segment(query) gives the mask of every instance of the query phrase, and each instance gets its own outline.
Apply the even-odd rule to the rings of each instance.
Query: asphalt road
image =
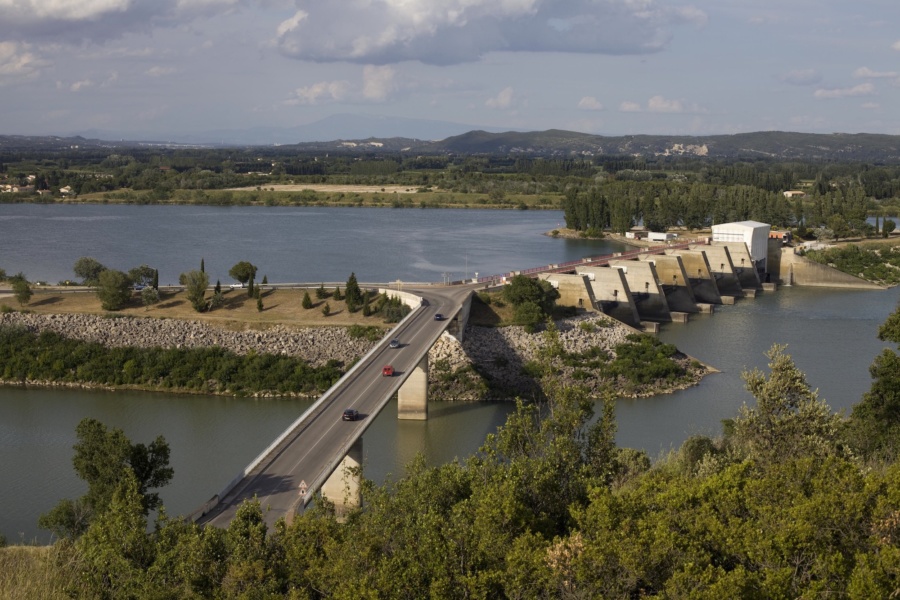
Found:
[[[403,290],[424,297],[428,303],[414,310],[413,314],[392,331],[361,362],[359,366],[341,380],[324,401],[314,406],[298,420],[280,443],[275,447],[208,512],[195,520],[199,523],[227,527],[243,501],[256,497],[261,503],[267,524],[271,526],[279,519],[302,509],[328,477],[352,445],[364,432],[449,324],[476,285]],[[347,408],[357,409],[361,415],[358,421],[342,421],[342,413]],[[382,368],[386,364],[394,367],[394,377],[382,377]],[[402,347],[395,349],[389,348],[390,339],[398,339]],[[446,318],[437,322],[433,316],[439,312]],[[302,494],[301,481],[306,485],[306,495]]]

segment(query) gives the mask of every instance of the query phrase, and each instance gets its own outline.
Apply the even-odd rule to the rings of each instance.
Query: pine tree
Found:
[[[302,302],[302,307],[305,309],[311,309],[313,306],[313,304],[309,294],[308,290],[304,292],[304,296]]]
[[[326,291],[324,287],[324,283],[322,283],[318,289],[317,287],[316,294],[317,299],[323,299],[327,297],[327,295]]]
[[[327,317],[330,313],[330,305],[326,302],[323,307],[322,310],[323,315]]]
[[[335,290],[333,294],[334,299],[338,301],[343,300],[343,297],[339,286],[336,286]]]
[[[256,303],[258,312],[262,312],[264,308],[263,303],[262,297],[258,295],[257,296],[257,301]]]
[[[268,283],[267,275],[264,275],[264,276],[261,283],[263,284],[261,285],[267,285]]]

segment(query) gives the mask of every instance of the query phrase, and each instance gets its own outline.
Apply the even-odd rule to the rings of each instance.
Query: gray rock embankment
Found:
[[[99,343],[109,347],[167,347],[190,348],[217,346],[239,354],[251,352],[287,355],[303,359],[315,366],[321,366],[331,359],[348,365],[371,349],[376,343],[350,336],[346,327],[295,328],[281,325],[262,330],[235,331],[197,321],[148,318],[113,318],[81,314],[41,314],[12,312],[0,314],[0,326],[19,325],[35,332],[50,330],[70,338]],[[521,326],[500,328],[468,327],[464,344],[444,335],[429,352],[429,385],[433,397],[452,400],[508,399],[515,396],[530,397],[536,393],[536,382],[529,366],[539,360],[539,350],[544,341],[543,333],[528,334]],[[582,353],[595,348],[601,348],[610,359],[615,357],[615,348],[634,330],[600,314],[558,321],[559,340],[568,353]],[[604,380],[586,369],[571,366],[563,368],[560,375],[565,383],[579,383],[597,394],[611,384],[621,395],[644,396],[680,389],[697,382],[708,370],[696,368],[688,356],[678,359],[688,371],[688,376],[674,384],[651,386],[636,389],[625,382]]]
[[[519,396],[527,398],[538,393],[537,383],[529,366],[540,362],[540,350],[544,343],[543,332],[527,333],[522,327],[512,326],[501,328],[468,327],[463,345],[453,339],[441,338],[429,353],[429,383],[433,392],[452,399],[467,400],[490,398],[499,400]],[[634,329],[603,315],[584,315],[556,322],[560,343],[564,351],[570,354],[582,354],[600,349],[610,361],[616,357],[615,347],[627,341],[628,334],[636,333]],[[687,372],[679,381],[637,386],[620,379],[603,378],[593,369],[570,365],[560,368],[559,376],[565,384],[577,384],[585,387],[594,395],[599,395],[611,387],[619,396],[639,397],[665,393],[688,387],[695,384],[712,370],[685,355],[678,355],[675,359]]]
[[[46,315],[14,312],[0,315],[0,325],[20,325],[36,332],[50,330],[70,338],[99,343],[109,347],[162,347],[193,348],[218,346],[242,355],[250,352],[279,354],[301,358],[316,366],[322,366],[329,360],[335,359],[347,364],[365,354],[375,343],[366,340],[350,337],[346,328],[336,327],[306,328],[293,328],[279,325],[263,330],[234,331],[197,321],[144,318],[112,318],[81,314],[56,314]]]

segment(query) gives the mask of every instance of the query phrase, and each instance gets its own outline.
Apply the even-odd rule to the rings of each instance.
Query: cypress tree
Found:
[[[201,259],[200,272],[203,273],[205,273],[205,261],[202,257]]]
[[[152,287],[158,291],[159,283],[158,269],[157,271],[155,268],[154,273]]]

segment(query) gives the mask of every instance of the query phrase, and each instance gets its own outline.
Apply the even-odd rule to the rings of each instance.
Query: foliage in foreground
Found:
[[[111,386],[137,386],[145,389],[178,390],[245,395],[268,392],[284,394],[314,394],[327,389],[343,375],[339,361],[331,361],[323,367],[314,367],[300,359],[281,355],[252,353],[241,355],[216,347],[187,349],[181,348],[108,348],[100,344],[71,339],[49,331],[36,334],[19,327],[0,327],[0,379],[9,382],[44,381]]]
[[[612,402],[595,421],[584,390],[563,386],[545,373],[547,406],[519,404],[504,426],[488,438],[479,452],[465,461],[430,468],[418,457],[401,479],[379,486],[364,484],[365,505],[339,524],[329,506],[323,503],[286,525],[282,520],[270,532],[258,502],[244,504],[227,530],[201,528],[162,515],[149,535],[137,480],[126,472],[103,515],[59,559],[59,581],[67,582],[70,592],[80,597],[229,598],[781,598],[810,597],[885,598],[900,594],[900,463],[860,462],[841,435],[840,421],[817,396],[780,346],[770,350],[769,374],[758,371],[743,374],[757,407],[745,407],[719,440],[696,436],[652,468],[645,454],[616,447]],[[548,362],[561,360],[559,353],[547,352]]]

